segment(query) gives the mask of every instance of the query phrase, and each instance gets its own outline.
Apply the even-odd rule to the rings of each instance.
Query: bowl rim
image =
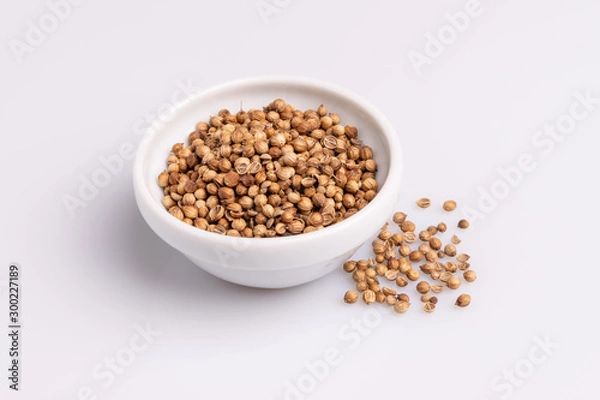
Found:
[[[252,247],[256,250],[266,250],[274,246],[291,244],[300,241],[310,241],[319,242],[331,236],[344,237],[343,232],[351,225],[359,222],[382,202],[384,197],[393,196],[394,204],[398,201],[403,170],[403,154],[401,145],[395,130],[389,120],[373,105],[363,97],[343,87],[327,82],[307,77],[280,75],[268,75],[238,79],[218,84],[196,93],[175,105],[168,121],[159,124],[158,118],[146,130],[136,149],[132,176],[137,202],[143,201],[147,210],[160,219],[163,226],[181,235],[192,236],[197,240],[203,242],[212,242],[217,246],[231,246],[242,241],[247,245],[246,250]],[[155,201],[145,178],[144,167],[147,155],[155,138],[168,127],[182,109],[202,97],[217,96],[221,92],[239,88],[273,84],[295,86],[323,91],[348,101],[363,110],[375,120],[380,127],[380,131],[388,146],[390,160],[386,178],[380,185],[377,195],[362,209],[350,217],[317,231],[295,235],[266,238],[250,238],[222,235],[202,230],[186,224],[170,215],[163,206]]]

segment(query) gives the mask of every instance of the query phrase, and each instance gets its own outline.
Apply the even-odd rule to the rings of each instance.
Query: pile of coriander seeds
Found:
[[[419,231],[414,222],[410,221],[404,212],[396,212],[393,216],[393,225],[387,224],[383,226],[377,237],[372,243],[373,257],[356,261],[351,260],[344,263],[343,270],[351,274],[357,290],[348,290],[344,296],[344,301],[349,304],[355,303],[361,298],[368,306],[376,302],[392,306],[397,313],[405,313],[411,307],[411,297],[408,293],[410,284],[414,284],[414,292],[411,296],[417,296],[422,304],[423,310],[428,313],[435,311],[438,300],[437,295],[445,290],[456,291],[477,279],[476,273],[470,268],[469,255],[458,251],[457,247],[462,241],[456,234],[452,235],[448,243],[444,243],[440,237],[449,229],[444,221]],[[465,292],[455,297],[454,304],[459,307],[467,307],[471,301],[471,296]],[[442,204],[443,211],[450,212],[456,210],[456,201],[448,200]],[[430,207],[431,201],[425,197],[416,202],[417,206],[424,209]],[[461,219],[455,226],[459,229],[467,229],[470,223],[466,220]],[[394,224],[398,229],[393,229]]]
[[[350,217],[368,204],[377,195],[378,183],[375,178],[377,168],[372,149],[359,139],[357,128],[351,125],[343,125],[338,114],[328,112],[325,106],[301,111],[281,99],[277,99],[262,109],[241,110],[234,114],[223,108],[207,122],[199,122],[193,132],[189,134],[187,146],[182,143],[174,144],[167,160],[167,169],[158,175],[158,183],[165,193],[161,203],[175,218],[206,231],[232,236],[260,238],[293,235],[315,231]]]

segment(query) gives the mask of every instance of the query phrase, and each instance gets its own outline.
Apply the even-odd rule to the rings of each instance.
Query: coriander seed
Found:
[[[423,208],[427,208],[431,205],[431,201],[427,198],[422,198],[418,200],[417,199],[416,203],[418,207]]]
[[[418,270],[412,269],[410,269],[406,274],[407,278],[412,281],[415,281],[419,279],[420,278],[420,274]]]
[[[456,260],[459,262],[463,263],[467,262],[470,258],[471,257],[467,254],[461,253],[456,256]]]
[[[463,277],[466,282],[472,282],[476,280],[477,278],[475,271],[471,270],[467,270],[467,271],[463,273]]]
[[[461,286],[461,282],[459,278],[455,276],[452,276],[447,282],[447,286],[451,289],[456,289]]]
[[[446,211],[450,212],[455,210],[457,205],[455,201],[453,200],[448,200],[443,203],[443,209]]]
[[[436,304],[435,304],[431,302],[425,302],[423,306],[423,310],[428,313],[432,313],[436,308]]]
[[[429,283],[425,281],[422,281],[417,284],[416,288],[419,293],[424,294],[430,291],[430,285]]]
[[[405,287],[408,285],[408,281],[405,277],[401,276],[398,276],[396,280],[396,285],[400,287]]]
[[[445,223],[441,222],[442,223],[439,223],[437,227],[439,231],[440,232],[444,233],[447,229],[447,225]]]
[[[344,263],[343,268],[345,272],[350,272],[348,273],[354,272],[355,268],[356,270],[357,262],[353,261],[348,261]]]
[[[369,289],[366,290],[366,291],[362,293],[362,298],[364,302],[368,305],[370,305],[376,301],[376,296],[375,292]]]
[[[448,256],[453,257],[456,255],[457,251],[455,246],[451,244],[449,244],[444,247],[444,253]]]
[[[400,212],[396,212],[393,216],[393,222],[398,225],[402,223],[406,220],[407,216],[405,213]]]
[[[393,307],[396,312],[402,314],[406,312],[409,308],[410,304],[408,301],[399,300]]]
[[[451,242],[456,245],[460,244],[461,242],[461,241],[457,235],[453,235],[451,239]]]
[[[455,305],[456,305],[460,307],[466,307],[470,304],[471,300],[471,296],[467,294],[461,294],[457,299],[455,303]]]
[[[467,229],[469,226],[470,225],[468,221],[464,219],[463,219],[459,221],[457,225],[459,229]]]
[[[344,298],[345,303],[349,304],[353,304],[357,302],[358,298],[359,297],[357,292],[353,290],[350,290],[345,293]]]

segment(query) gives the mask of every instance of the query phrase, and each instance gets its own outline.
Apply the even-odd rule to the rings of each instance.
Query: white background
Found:
[[[83,1],[46,38],[19,57],[10,48],[12,38],[24,43],[30,20],[37,25],[50,11],[45,1],[4,2],[0,16],[0,158],[2,177],[0,204],[0,281],[5,281],[10,261],[22,266],[22,380],[19,394],[7,390],[8,340],[2,334],[0,399],[77,399],[80,389],[90,387],[89,399],[284,399],[288,382],[309,381],[306,363],[321,359],[328,348],[339,351],[342,363],[331,367],[327,377],[293,399],[431,398],[470,399],[598,399],[600,367],[597,287],[600,276],[596,254],[599,233],[598,192],[600,107],[596,106],[548,155],[532,143],[536,132],[567,113],[577,91],[600,98],[600,4],[589,0],[549,1],[481,0],[481,14],[418,73],[406,55],[412,50],[423,54],[428,31],[435,36],[448,22],[444,14],[464,10],[466,1],[280,1],[278,11],[262,19],[255,0],[219,1]],[[78,196],[81,175],[89,180],[103,166],[98,158],[115,155],[123,143],[138,143],[146,114],[158,112],[177,90],[178,82],[190,82],[197,89],[238,78],[267,74],[302,75],[340,84],[367,98],[385,113],[398,131],[405,154],[404,196],[398,206],[423,225],[445,218],[450,225],[460,216],[417,210],[413,200],[426,195],[438,205],[449,197],[476,210],[481,191],[501,184],[497,169],[515,166],[520,155],[531,154],[537,166],[465,234],[461,249],[470,253],[480,280],[468,286],[474,302],[465,310],[453,307],[453,294],[443,292],[437,312],[425,315],[412,288],[413,306],[406,315],[397,315],[387,306],[344,305],[340,298],[353,282],[340,270],[302,287],[271,291],[242,288],[209,276],[159,239],[144,223],[133,201],[130,161],[72,218],[63,203],[64,195]],[[110,384],[91,375],[95,368],[125,351],[138,323],[163,333]],[[535,352],[536,336],[561,345],[530,371],[529,351]],[[358,335],[361,344],[348,337],[350,321],[379,315],[373,328]],[[507,385],[503,373],[521,367],[519,386]],[[7,310],[5,290],[0,308],[4,322]]]

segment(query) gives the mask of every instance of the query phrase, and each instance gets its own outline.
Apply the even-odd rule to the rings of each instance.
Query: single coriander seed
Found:
[[[429,283],[425,281],[422,281],[417,284],[416,288],[419,293],[424,294],[430,291],[430,285]]]
[[[459,221],[457,225],[459,229],[467,229],[469,226],[470,225],[468,221],[464,219],[463,219]]]
[[[410,303],[407,301],[400,300],[393,306],[396,313],[402,314],[406,312],[409,309]]]
[[[402,223],[406,220],[407,216],[405,213],[400,212],[396,212],[393,216],[393,222],[397,224],[401,224]]]
[[[432,313],[436,308],[436,304],[435,304],[431,302],[426,302],[423,306],[423,310],[428,313]]]
[[[356,303],[359,297],[357,292],[353,290],[349,290],[345,293],[344,298],[345,303],[350,304]]]
[[[450,212],[455,210],[457,205],[455,201],[453,200],[448,200],[443,203],[443,209],[446,211]]]
[[[476,280],[477,278],[476,272],[472,270],[468,270],[463,273],[463,277],[466,282],[472,282]]]
[[[439,231],[440,232],[444,233],[447,229],[447,225],[443,222],[440,222],[437,227]]]
[[[429,207],[431,204],[431,203],[430,199],[426,198],[422,198],[416,201],[417,206],[424,209]]]
[[[460,244],[461,242],[460,238],[456,235],[453,235],[451,239],[451,242],[456,245]]]
[[[471,300],[471,296],[468,294],[461,294],[457,299],[455,303],[455,305],[459,306],[460,307],[466,307],[470,304]]]
[[[362,295],[363,301],[368,305],[370,305],[375,302],[376,298],[376,296],[375,292],[369,289],[362,293]]]
[[[456,289],[461,286],[461,282],[459,278],[455,276],[452,276],[447,282],[447,286],[451,289]]]

